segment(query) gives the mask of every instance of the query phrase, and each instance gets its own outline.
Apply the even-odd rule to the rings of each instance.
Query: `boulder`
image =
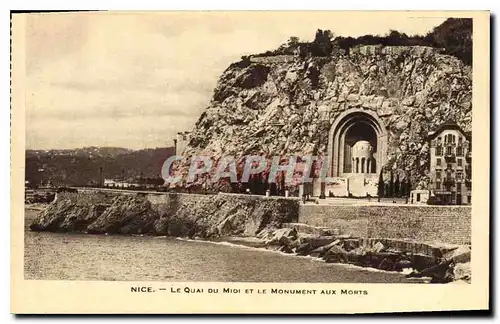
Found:
[[[318,236],[327,236],[334,235],[339,231],[328,227],[324,227],[314,226],[302,223],[285,223],[284,222],[283,227],[290,228],[294,228],[300,233],[317,235]]]
[[[412,254],[411,256],[411,260],[413,267],[414,268],[418,271],[420,271],[430,267],[434,266],[437,262],[435,258],[426,255],[418,254]]]
[[[465,263],[470,262],[471,254],[471,250],[469,246],[460,246],[455,249],[448,252],[443,255],[443,259],[448,260],[453,260],[453,262],[458,263]]]
[[[373,247],[373,251],[376,252],[382,252],[385,248],[385,247],[381,242],[377,242]]]
[[[394,271],[403,271],[403,269],[410,269],[412,268],[412,264],[411,261],[407,260],[400,260],[395,263]]]
[[[285,245],[283,245],[279,247],[278,251],[289,254],[294,252],[293,251],[290,247],[289,247]]]
[[[465,262],[467,263],[459,263],[455,264],[453,268],[453,272],[454,280],[464,281],[465,282],[470,283],[471,279],[471,269],[470,262]]]
[[[335,245],[334,245],[326,252],[324,258],[326,263],[345,263],[347,260],[346,254],[347,252],[342,247]]]
[[[320,236],[318,237],[311,237],[308,241],[312,249],[316,249],[316,248],[324,246],[329,244],[337,240],[338,239],[334,236]]]
[[[426,269],[422,270],[420,273],[421,276],[426,277],[432,277],[431,283],[446,283],[450,282],[454,280],[453,273],[453,267],[451,261],[443,261],[438,264]]]
[[[297,232],[295,228],[281,228],[274,231],[273,235],[270,239],[266,241],[266,244],[271,245],[287,245],[297,238]]]
[[[311,245],[307,242],[299,245],[295,250],[298,255],[303,255],[301,256],[308,255],[308,254],[312,249],[311,250]]]
[[[309,255],[314,256],[323,257],[326,253],[329,249],[330,250],[333,246],[338,245],[342,242],[341,241],[337,239],[327,245],[321,246],[311,251]]]
[[[350,238],[348,239],[343,239],[343,247],[346,251],[350,251],[359,248],[361,244],[361,240],[356,238]]]

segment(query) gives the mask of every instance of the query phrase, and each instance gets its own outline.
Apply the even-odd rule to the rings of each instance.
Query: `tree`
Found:
[[[292,46],[295,45],[297,45],[299,42],[300,41],[298,37],[294,36],[291,36],[288,41],[288,44]]]
[[[272,196],[276,196],[277,194],[277,187],[276,182],[272,182],[271,184],[270,182],[270,195]]]
[[[286,174],[283,170],[280,181],[280,195],[283,196],[285,195],[285,180]]]
[[[471,18],[449,18],[440,25],[434,28],[426,37],[427,39],[431,40],[434,46],[444,48],[446,53],[457,57],[470,66],[472,63],[472,33],[473,23]]]
[[[394,179],[392,170],[391,169],[390,176],[390,180],[388,188],[387,196],[389,197],[393,197],[394,195]]]
[[[399,197],[401,196],[400,193],[400,187],[399,172],[396,176],[396,180],[394,184],[394,195],[395,197]]]
[[[324,30],[318,29],[316,33],[315,38],[312,44],[312,52],[313,56],[327,56],[331,54],[332,53],[332,49],[333,47],[332,42],[334,38],[334,34],[329,30]]]
[[[380,201],[380,198],[384,197],[384,195],[385,183],[384,183],[382,170],[381,170],[379,175],[378,188],[377,193],[378,197],[378,201]]]

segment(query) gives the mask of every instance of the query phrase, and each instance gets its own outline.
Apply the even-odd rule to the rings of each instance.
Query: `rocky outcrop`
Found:
[[[289,156],[321,155],[326,153],[329,130],[338,115],[349,108],[356,108],[373,111],[382,119],[388,131],[388,168],[408,170],[414,184],[426,179],[426,166],[428,159],[427,133],[445,122],[455,122],[467,131],[471,130],[472,69],[454,57],[442,54],[437,49],[419,46],[363,46],[351,49],[349,54],[337,54],[325,57],[276,56],[246,58],[230,66],[220,77],[211,102],[197,122],[192,132],[190,142],[184,153],[186,157],[197,155],[213,156],[215,160],[224,155],[242,156],[248,154],[278,155]],[[188,171],[188,162],[178,167],[177,172],[184,174]],[[198,183],[209,182],[206,178],[199,177]]]
[[[59,194],[55,200],[39,213],[37,218],[30,225],[30,229],[36,231],[69,232],[79,232],[86,231],[87,227],[95,221],[110,205],[111,201],[104,196],[98,197],[89,196],[83,200],[78,198],[77,194]]]
[[[161,217],[152,207],[150,202],[143,198],[135,196],[116,196],[113,200],[111,205],[97,218],[93,222],[87,226],[87,232],[93,234],[100,234],[104,233],[115,234],[132,234],[153,233],[155,228],[154,223]]]
[[[387,271],[406,272],[408,278],[427,278],[432,283],[446,283],[456,281],[466,282],[470,283],[471,276],[470,267],[470,247],[462,245],[436,244],[429,244],[402,240],[373,238],[358,238],[345,235],[322,236],[297,232],[296,228],[285,227],[262,235],[267,248],[287,253],[320,258],[329,263],[335,263],[352,264],[358,266],[375,268]]]
[[[129,194],[112,197],[98,197],[94,199],[83,199],[87,194],[80,193],[72,195],[65,194],[60,196],[42,212],[38,216],[30,226],[31,230],[62,232],[76,231],[97,234],[105,233],[114,234],[146,234],[190,237],[213,238],[224,236],[254,236],[263,231],[268,231],[280,228],[283,223],[297,220],[299,202],[295,199],[279,198],[268,198],[260,196],[220,194],[203,196],[183,194],[165,194],[166,199],[159,202],[152,203],[146,195]]]

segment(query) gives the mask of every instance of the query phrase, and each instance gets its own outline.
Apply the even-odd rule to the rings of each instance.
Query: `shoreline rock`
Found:
[[[412,278],[430,278],[431,283],[447,283],[459,280],[470,283],[470,246],[429,244],[414,242],[408,242],[400,240],[372,239],[361,239],[343,235],[331,236],[317,236],[313,237],[309,234],[300,233],[290,228],[283,228],[275,231],[272,240],[266,241],[268,248],[289,254],[294,253],[300,256],[310,256],[323,259],[327,263],[351,264],[356,266],[373,268],[387,271],[402,272],[406,269],[412,270],[405,277]],[[428,254],[414,252],[418,249]],[[406,247],[402,249],[397,249],[393,246]]]
[[[135,194],[117,194],[113,196],[87,193],[68,194],[64,193],[58,195],[56,200],[47,206],[30,224],[30,229],[34,231],[69,232],[79,232],[93,234],[140,234],[163,235],[190,237],[214,238],[222,236],[255,236],[260,233],[269,233],[281,227],[283,223],[294,221],[298,214],[299,203],[298,199],[288,199],[282,198],[266,199],[260,196],[236,195],[221,194],[200,196],[171,194],[161,195],[159,201],[155,201],[158,197],[149,198],[145,195]]]
[[[432,283],[445,283],[459,280],[470,283],[470,261],[471,251],[469,246],[415,242],[394,239],[376,238],[361,238],[337,234],[324,228],[318,229],[292,222],[294,208],[298,208],[298,202],[293,200],[265,199],[233,195],[215,195],[202,199],[191,201],[183,201],[177,200],[158,205],[152,204],[145,196],[131,195],[122,195],[97,199],[68,194],[62,194],[33,220],[30,226],[31,231],[72,232],[81,232],[89,234],[101,234],[166,235],[176,237],[196,238],[211,241],[227,241],[231,243],[274,250],[289,254],[321,258],[327,263],[340,263],[389,271],[400,272],[406,269],[412,270],[406,277],[413,278],[430,277]],[[306,233],[299,231],[304,228]]]

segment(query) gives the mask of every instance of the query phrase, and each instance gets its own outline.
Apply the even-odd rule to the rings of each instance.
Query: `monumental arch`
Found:
[[[353,108],[342,112],[336,119],[331,128],[329,133],[327,153],[329,166],[328,176],[332,177],[348,177],[355,174],[376,175],[380,173],[381,168],[385,163],[387,155],[387,132],[383,122],[374,111],[358,108]]]

